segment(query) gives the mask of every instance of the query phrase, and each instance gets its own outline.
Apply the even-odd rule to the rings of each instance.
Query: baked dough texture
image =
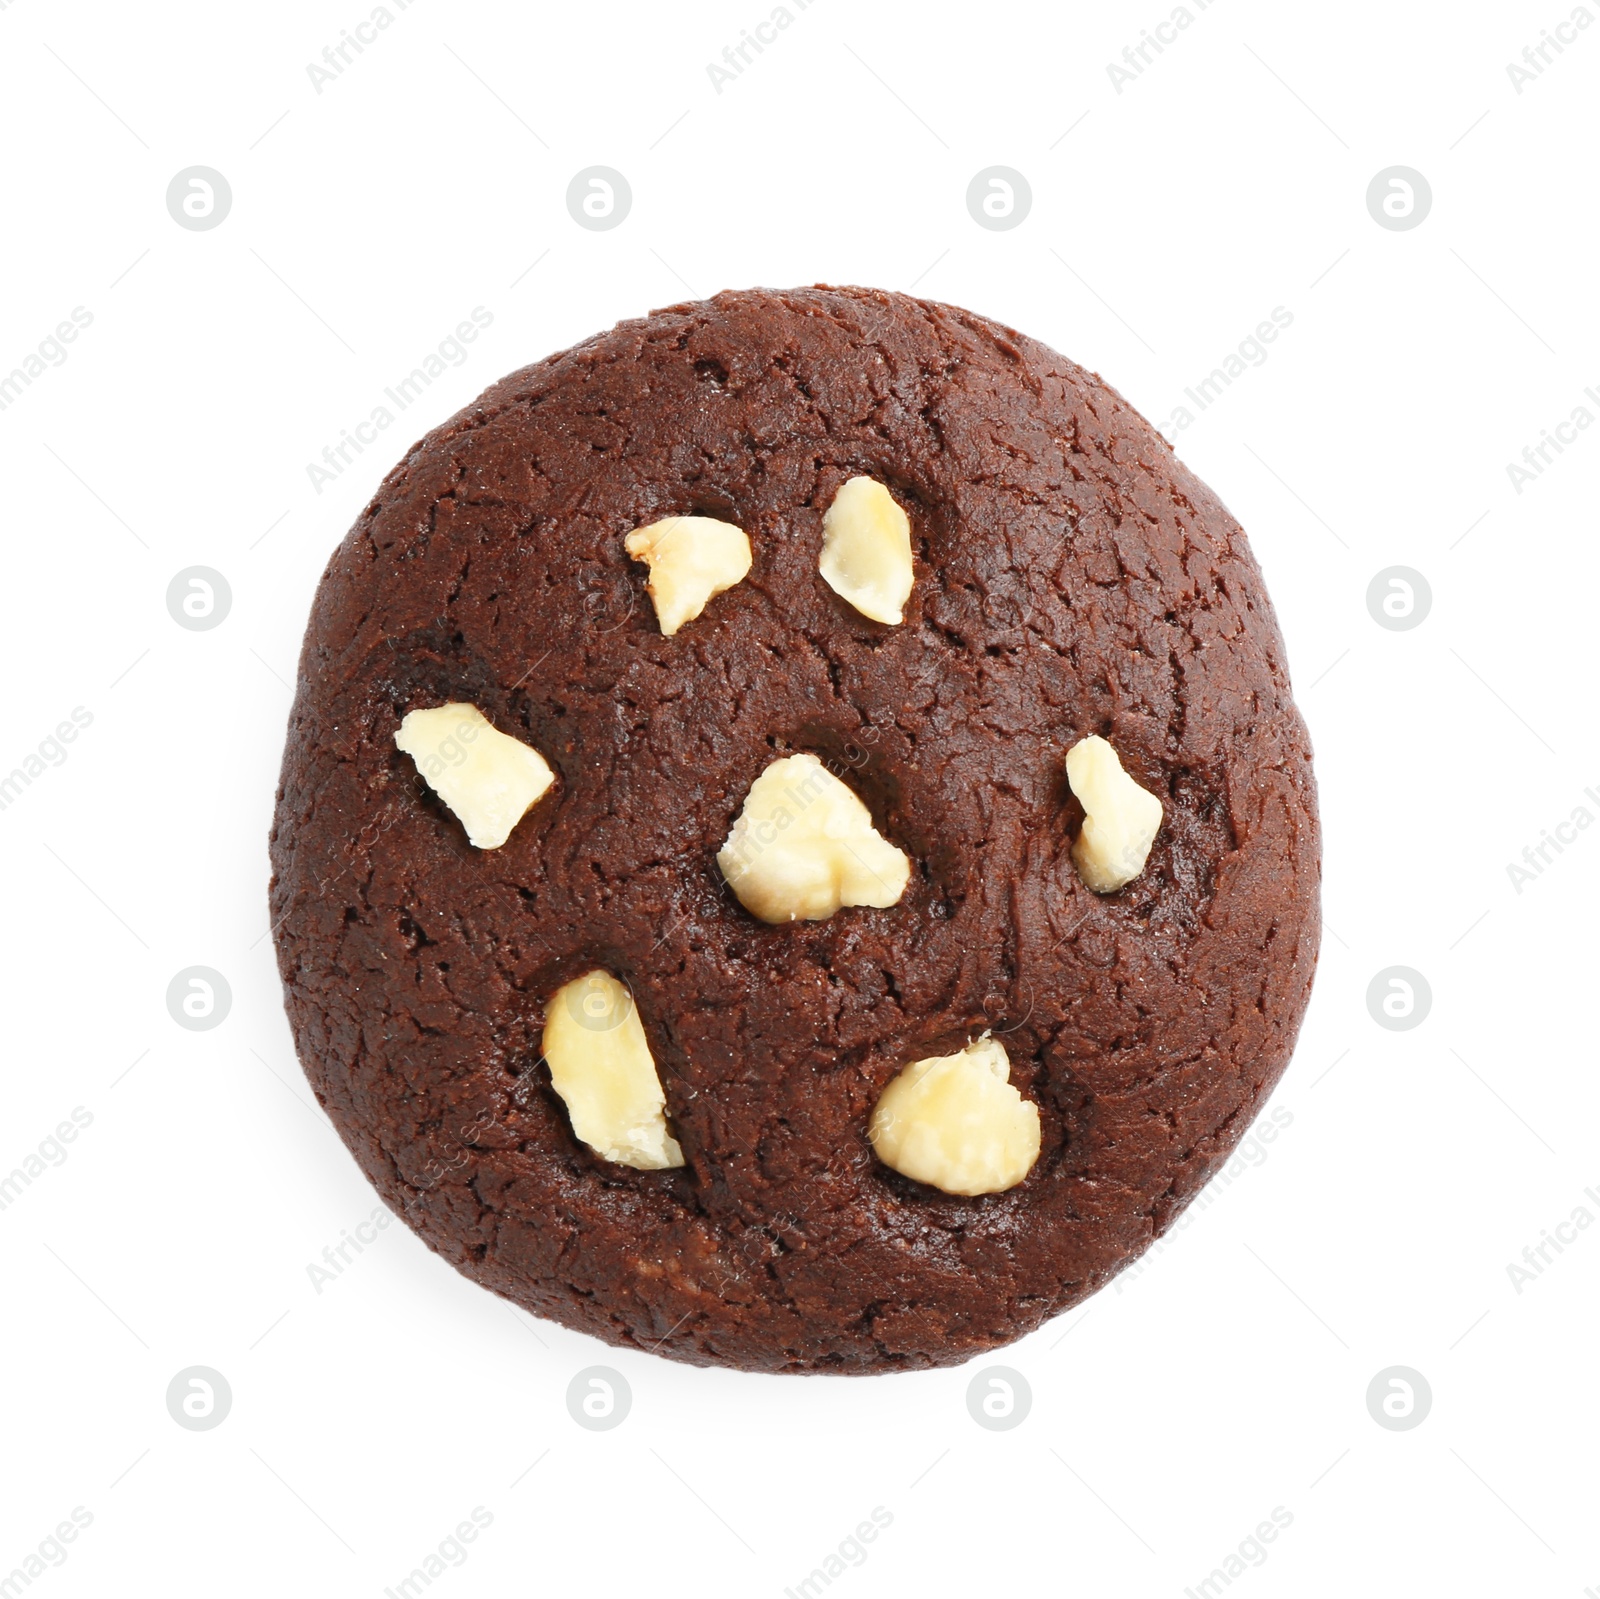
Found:
[[[871,289],[730,292],[637,319],[506,377],[405,454],[335,553],[317,591],[301,660],[271,838],[271,914],[292,1032],[315,1094],[383,1200],[458,1270],[542,1318],[683,1361],[765,1371],[867,1373],[954,1363],[1017,1338],[1092,1293],[1163,1233],[1231,1151],[1286,1065],[1308,997],[1319,941],[1319,834],[1308,736],[1294,705],[1274,613],[1240,525],[1139,414],[1099,378],[1021,333],[959,309]],[[899,902],[769,925],[740,905],[715,861],[754,781],[775,759],[809,752],[851,788],[912,867]],[[910,1061],[958,1052],[987,1030],[1004,1044],[1012,1082],[1040,1113],[1039,1159],[1017,1187],[968,1199],[917,1183],[877,1161],[867,1133],[878,1096]],[[616,975],[633,996],[685,1165],[644,1171],[610,1162],[576,1138],[540,1054],[547,1000],[593,969]],[[394,739],[408,710],[466,702],[549,761],[557,780],[498,849],[476,850]],[[862,475],[885,485],[910,518],[915,582],[899,626],[864,617],[818,575],[823,517],[841,483]],[[1065,780],[1064,752],[1096,733],[1165,810],[1143,873],[1117,893],[1095,894],[1071,859],[1083,813]],[[715,517],[749,534],[752,569],[671,637],[663,637],[626,534],[674,515]]]

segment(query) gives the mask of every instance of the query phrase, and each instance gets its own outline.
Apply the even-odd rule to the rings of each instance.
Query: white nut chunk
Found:
[[[629,555],[648,564],[651,573],[646,587],[653,600],[662,634],[671,637],[682,626],[700,615],[711,598],[735,586],[748,574],[753,560],[748,536],[739,527],[713,518],[675,515],[629,533],[624,542]]]
[[[684,1166],[682,1150],[666,1128],[664,1092],[630,991],[607,971],[596,969],[561,986],[548,1003],[542,1046],[554,1087],[565,1103],[575,1135],[605,1159],[645,1171]]]
[[[879,1160],[898,1172],[951,1194],[971,1196],[1004,1191],[1023,1181],[1037,1160],[1041,1145],[1039,1112],[1009,1081],[1009,1060],[1001,1043],[986,1034],[957,1054],[922,1059],[906,1067],[885,1089],[872,1115],[869,1134]]]
[[[1085,808],[1085,822],[1071,853],[1085,885],[1103,895],[1119,889],[1142,873],[1150,849],[1163,821],[1162,802],[1127,775],[1113,746],[1104,739],[1093,734],[1074,745],[1064,758],[1070,787]]]
[[[822,920],[846,906],[889,907],[899,902],[910,876],[910,858],[879,835],[863,802],[812,754],[798,754],[772,762],[752,785],[742,810],[716,860],[741,903],[762,921]]]
[[[820,573],[833,590],[868,618],[887,624],[899,624],[914,583],[909,521],[905,512],[883,485],[867,477],[849,478],[837,492],[823,519],[823,542],[819,564]]]
[[[520,819],[554,782],[554,773],[538,751],[495,728],[473,704],[453,703],[434,708],[408,712],[394,738],[399,749],[413,757],[419,773],[463,824],[471,843],[482,850],[502,846]]]

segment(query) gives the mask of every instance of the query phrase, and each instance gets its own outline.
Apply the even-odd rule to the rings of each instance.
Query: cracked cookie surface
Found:
[[[1237,523],[1143,419],[1098,378],[1024,335],[959,309],[868,289],[733,292],[633,321],[507,377],[416,445],[385,480],[324,573],[304,644],[273,829],[271,915],[295,1043],[316,1095],[383,1199],[459,1270],[535,1313],[622,1345],[748,1370],[870,1372],[957,1362],[1019,1336],[1091,1293],[1164,1231],[1233,1147],[1286,1064],[1310,989],[1318,938],[1319,840],[1310,755],[1265,586]],[[811,753],[847,783],[912,868],[898,903],[767,925],[739,904],[715,861],[754,781],[775,759]],[[987,1029],[1004,1044],[1013,1085],[1039,1110],[1040,1156],[1017,1187],[969,1198],[939,1192],[879,1163],[867,1133],[877,1099],[909,1062],[958,1052]],[[609,1162],[576,1138],[540,1054],[547,1002],[567,982],[599,967],[631,990],[685,1165],[644,1171]],[[394,741],[408,711],[463,702],[543,754],[558,779],[497,850],[478,851]],[[824,512],[854,476],[885,484],[909,518],[915,579],[899,626],[866,617],[818,576]],[[1165,815],[1141,876],[1104,897],[1084,886],[1071,855],[1083,817],[1062,768],[1065,751],[1090,734],[1106,738]],[[749,575],[665,637],[625,536],[674,515],[718,518],[749,535]]]

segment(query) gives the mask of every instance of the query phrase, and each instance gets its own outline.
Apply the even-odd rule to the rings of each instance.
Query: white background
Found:
[[[428,1594],[782,1594],[880,1505],[893,1523],[826,1592],[1181,1595],[1281,1505],[1293,1522],[1226,1591],[1573,1595],[1600,1584],[1595,1460],[1600,1227],[1586,1230],[1518,1293],[1506,1267],[1580,1206],[1600,1218],[1592,959],[1600,829],[1585,832],[1517,893],[1506,867],[1600,787],[1594,648],[1596,428],[1517,493],[1505,467],[1599,387],[1592,159],[1600,26],[1586,31],[1518,94],[1506,70],[1570,5],[1359,2],[1329,9],[1217,0],[1120,94],[1105,69],[1172,9],[1150,0],[936,12],[816,0],[720,95],[705,68],[771,11],[766,0],[695,7],[415,3],[319,95],[305,68],[369,11],[349,4],[111,6],[14,0],[0,8],[1,374],[81,305],[94,322],[1,416],[7,652],[0,773],[21,762],[79,705],[94,721],[0,816],[9,1026],[0,1126],[0,1176],[81,1105],[93,1123],[0,1214],[6,1378],[0,1453],[0,1578],[80,1505],[94,1520],[28,1594],[382,1594],[480,1505],[494,1520]],[[995,1357],[1031,1384],[1033,1411],[1014,1431],[986,1432],[966,1412],[971,1368],[879,1379],[784,1379],[684,1368],[536,1323],[458,1277],[396,1223],[319,1295],[306,1269],[376,1202],[312,1100],[294,1059],[266,928],[266,835],[300,635],[321,566],[393,458],[496,377],[628,316],[720,288],[822,281],[911,289],[1009,321],[1100,372],[1157,422],[1278,305],[1293,325],[1178,444],[1246,525],[1272,591],[1317,754],[1327,845],[1325,952],[1297,1055],[1272,1104],[1293,1120],[1145,1262],[1082,1309]],[[305,468],[478,305],[494,320],[421,405],[321,494]],[[634,1409],[614,1432],[584,1432],[566,1414],[567,1382],[594,1362],[625,1373]],[[568,179],[592,163],[627,174],[634,209],[612,232],[582,231],[565,210]],[[967,181],[993,163],[1027,175],[1033,211],[1011,232],[983,231],[965,210]],[[224,572],[234,600],[222,626],[187,632],[167,615],[168,580],[193,563]],[[1368,981],[1394,963],[1426,974],[1434,1006],[1416,1030],[1386,1032],[1367,1013]],[[164,204],[169,179],[196,163],[225,173],[234,205],[214,231],[180,229]],[[1364,202],[1370,178],[1397,163],[1427,175],[1433,211],[1410,232],[1378,227]],[[225,1374],[234,1403],[214,1431],[183,1430],[166,1413],[168,1380],[197,1363]],[[1385,631],[1367,613],[1367,583],[1395,563],[1426,574],[1433,610],[1413,631]],[[1426,1375],[1433,1409],[1413,1431],[1377,1426],[1364,1399],[1373,1374],[1398,1363]],[[173,1025],[166,984],[195,963],[228,976],[233,1010],[209,1033]]]

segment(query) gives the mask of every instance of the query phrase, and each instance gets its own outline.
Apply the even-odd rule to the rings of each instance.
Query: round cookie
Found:
[[[541,1317],[675,1359],[767,1371],[873,1372],[952,1363],[1016,1338],[1084,1298],[1160,1236],[1229,1153],[1286,1064],[1308,997],[1319,942],[1319,837],[1310,755],[1269,600],[1240,526],[1144,420],[1098,378],[1018,332],[953,307],[867,289],[732,292],[637,319],[509,376],[407,452],[332,558],[316,596],[299,671],[271,842],[271,915],[296,1046],[318,1099],[386,1203],[459,1270]],[[877,832],[910,860],[897,902],[848,905],[823,920],[761,921],[730,890],[716,861],[755,781],[774,760],[812,754],[865,803]],[[1038,1158],[1015,1187],[968,1197],[919,1183],[878,1160],[868,1131],[880,1096],[910,1062],[961,1052],[989,1031],[1038,1122]],[[564,984],[599,969],[632,993],[683,1165],[636,1170],[582,1142],[542,1055],[547,1004]],[[555,779],[497,848],[479,848],[395,739],[408,712],[463,703],[543,757]],[[909,519],[914,579],[900,624],[869,619],[818,573],[825,515],[846,480],[883,483]],[[1140,876],[1113,893],[1092,892],[1072,859],[1084,816],[1063,769],[1067,749],[1099,734],[1162,805],[1161,827]],[[667,637],[626,537],[672,515],[713,518],[748,534],[750,571]]]

